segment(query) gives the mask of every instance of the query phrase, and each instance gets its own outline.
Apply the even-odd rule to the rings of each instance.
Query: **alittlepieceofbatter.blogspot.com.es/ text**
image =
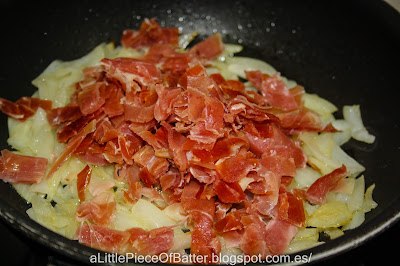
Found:
[[[272,264],[287,263],[311,263],[312,253],[304,255],[296,255],[292,256],[288,255],[269,255],[264,258],[256,255],[239,255],[213,254],[212,256],[191,254],[171,253],[162,253],[158,255],[143,255],[132,253],[127,253],[123,255],[115,253],[106,253],[103,255],[99,253],[98,254],[94,254],[89,257],[89,262],[95,264],[100,264],[104,263],[107,264],[111,263],[116,264],[121,263],[157,263],[180,264],[223,264],[228,265],[258,263]]]

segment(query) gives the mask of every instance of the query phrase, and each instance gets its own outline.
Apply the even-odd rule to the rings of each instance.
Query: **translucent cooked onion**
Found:
[[[323,228],[339,227],[345,225],[351,221],[353,216],[348,207],[346,203],[339,201],[332,201],[324,204],[319,207],[309,218],[306,225],[314,227]]]
[[[343,113],[344,119],[350,123],[351,125],[351,133],[353,138],[357,140],[365,142],[370,144],[374,142],[375,140],[375,136],[369,133],[365,127],[362,121],[360,107],[359,105],[354,105],[350,106],[344,106],[343,109]]]

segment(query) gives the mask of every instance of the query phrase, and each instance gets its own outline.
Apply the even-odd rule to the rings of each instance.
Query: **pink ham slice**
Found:
[[[0,162],[0,179],[6,182],[15,183],[39,183],[43,178],[45,174],[47,166],[48,160],[45,158],[26,156],[16,154],[6,149],[1,151]]]

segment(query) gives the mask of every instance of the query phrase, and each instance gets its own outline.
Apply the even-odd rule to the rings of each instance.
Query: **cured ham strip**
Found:
[[[69,104],[68,106],[62,107],[52,109],[47,112],[47,119],[52,127],[54,128],[64,123],[68,122],[72,122],[78,119],[82,116],[79,105],[75,104]]]
[[[263,74],[259,71],[245,71],[246,77],[261,93],[265,98],[267,103],[275,107],[280,108],[284,111],[290,111],[295,110],[299,108],[299,104],[295,97],[286,86],[282,80],[278,75],[270,76],[266,74]]]
[[[244,232],[240,241],[239,247],[245,254],[252,255],[260,255],[261,257],[265,257],[270,254],[269,250],[266,244],[266,225],[264,221],[262,221],[261,217],[256,215],[246,215],[241,218],[241,222],[244,227]]]
[[[203,104],[194,103],[192,104],[189,97],[189,119],[195,119],[196,121],[195,125],[190,129],[190,135],[187,137],[190,139],[198,142],[207,144],[211,144],[215,143],[217,139],[223,136],[224,128],[223,113],[224,115],[224,105],[218,100],[208,96],[204,95],[201,100],[201,96],[197,96],[196,101],[199,101]],[[196,108],[193,108],[193,105],[196,105]],[[202,112],[199,114],[200,110]],[[193,113],[193,109],[195,110]]]
[[[146,167],[142,171],[140,175],[144,183],[149,187],[154,184],[159,179],[161,175],[165,174],[168,171],[169,165],[168,161],[164,158],[160,158],[154,155],[156,154],[154,150],[151,146],[147,145],[142,148],[133,156],[134,161],[143,167]]]
[[[225,182],[221,180],[217,179],[213,184],[213,188],[214,188],[216,194],[221,202],[228,203],[239,203],[243,201],[246,197],[242,189],[238,183],[239,182],[229,183]]]
[[[186,143],[184,148],[190,149],[196,157],[200,159],[203,162],[210,162],[214,163],[218,160],[222,158],[229,157],[237,153],[240,148],[243,147],[248,150],[249,146],[247,139],[233,136],[229,137],[218,140],[214,146],[213,146],[211,151],[206,149],[202,149],[202,147],[193,147]]]
[[[16,154],[6,149],[1,151],[0,162],[0,179],[6,182],[15,183],[39,183],[43,178],[45,174],[47,166],[48,160],[45,158],[26,156]]]
[[[306,194],[307,200],[314,204],[320,204],[324,203],[328,192],[335,188],[340,181],[348,175],[347,170],[345,165],[342,165],[341,167],[334,170],[330,173],[317,179],[308,189]]]
[[[15,103],[2,98],[0,98],[0,111],[12,118],[17,119],[21,121],[25,121],[28,118],[34,115],[39,107],[47,111],[51,110],[52,102],[47,100],[42,100],[37,98],[23,97]]]
[[[16,103],[16,104],[25,106],[26,107],[36,112],[39,107],[46,111],[48,111],[52,109],[52,102],[49,100],[45,100],[37,98],[31,97],[21,97]]]
[[[262,156],[278,155],[284,157],[288,159],[292,158],[294,161],[297,168],[305,167],[306,163],[306,157],[304,153],[300,147],[292,140],[287,136],[276,126],[273,124],[266,123],[262,124],[256,124],[254,129],[245,128],[245,133],[250,143],[250,150],[256,154]],[[256,131],[254,133],[253,129]]]
[[[102,108],[104,112],[105,113],[110,117],[114,117],[123,114],[124,110],[123,106],[124,96],[125,96],[122,88],[117,87],[114,83],[109,83],[104,87],[106,92],[107,92],[107,96],[106,101]]]
[[[87,200],[78,205],[77,209],[75,214],[77,221],[81,222],[84,221],[90,221],[98,225],[104,226],[109,225],[113,218],[114,213],[116,209],[116,202],[114,201],[113,194],[109,193],[101,193],[91,200]]]
[[[113,139],[117,139],[119,135],[121,133],[117,131],[112,124],[108,119],[105,119],[99,123],[96,128],[96,129],[93,134],[92,139],[94,139],[97,143],[102,144],[103,144]]]
[[[148,107],[142,106],[141,106],[129,103],[125,103],[124,108],[125,120],[131,121],[137,123],[143,123],[150,122],[153,118],[154,120],[154,113],[155,105],[147,106]]]
[[[163,128],[162,127],[157,130],[156,134],[153,135],[150,131],[145,130],[143,131],[137,132],[137,135],[154,148],[156,151],[161,149],[166,150],[169,152],[167,148],[168,148],[168,144],[166,139],[166,135]]]
[[[298,228],[295,226],[285,221],[278,219],[271,219],[267,224],[261,220],[260,216],[250,215],[242,218],[242,222],[245,228],[240,244],[240,248],[244,251],[245,254],[254,255],[261,255],[262,259],[269,255],[274,255],[283,254],[292,239],[297,232]]]
[[[286,221],[278,219],[273,219],[268,222],[266,229],[265,235],[266,245],[268,248],[270,254],[283,254],[292,239],[297,232],[298,228],[290,223]]]
[[[250,171],[256,167],[257,163],[257,159],[248,159],[240,153],[235,156],[233,156],[225,160],[221,163],[217,165],[217,172],[222,180],[229,183],[236,182],[245,177]]]
[[[58,157],[55,161],[47,174],[47,179],[51,177],[63,164],[74,152],[79,146],[88,134],[93,133],[96,128],[96,120],[94,119],[85,126],[78,134],[73,137],[65,147],[63,151]]]
[[[191,48],[189,52],[200,58],[208,59],[210,60],[214,58],[220,54],[224,49],[224,45],[222,41],[221,35],[217,33],[212,35],[206,39],[198,43]]]
[[[305,214],[303,204],[303,200],[296,197],[292,194],[288,192],[286,193],[282,193],[279,198],[278,217],[282,220],[284,220],[296,226],[297,227],[304,227],[306,222],[305,218]]]
[[[257,181],[249,184],[247,188],[250,191],[255,194],[251,207],[261,214],[268,216],[271,215],[271,212],[278,202],[280,185],[281,183],[281,176],[271,171],[265,167],[261,164],[259,169],[256,174],[251,176]]]
[[[176,46],[178,45],[179,31],[177,28],[163,28],[152,18],[151,20],[145,19],[140,27],[139,31],[125,30],[122,37],[121,42],[124,47],[139,48],[146,47],[155,44],[170,44]]]
[[[156,44],[151,46],[145,57],[146,61],[149,61],[155,63],[161,64],[161,68],[165,74],[171,77],[177,78],[188,69],[191,58],[190,54],[176,51],[176,47],[170,44]],[[174,86],[173,84],[169,86]]]
[[[150,63],[130,58],[123,58],[109,59],[105,58],[99,63],[105,69],[106,75],[109,79],[118,81],[122,86],[126,92],[133,91],[139,91],[143,88],[148,86],[148,84],[152,83],[159,80],[161,76],[160,73],[155,64]]]
[[[129,183],[129,188],[128,192],[124,191],[122,191],[125,201],[129,202],[130,203],[134,203],[138,201],[142,196],[142,186],[140,182],[133,182]]]
[[[91,224],[84,224],[79,227],[76,232],[74,238],[78,240],[82,244],[108,252],[119,253],[124,252],[133,252],[137,254],[156,255],[169,251],[173,245],[174,233],[173,229],[166,227],[162,227],[147,231],[140,228],[132,228],[122,231],[110,229],[102,226]]]
[[[190,219],[193,223],[192,238],[191,250],[191,254],[201,255],[205,258],[208,258],[207,262],[211,262],[211,256],[214,254],[218,254],[220,250],[220,246],[219,242],[215,237],[215,233],[213,228],[213,224],[215,208],[214,200],[202,199],[185,199],[182,203],[183,208],[189,213]]]
[[[199,166],[194,165],[189,168],[189,171],[193,176],[195,178],[202,183],[210,184],[214,182],[217,177],[217,175],[215,171],[201,166]]]
[[[222,219],[215,223],[215,227],[218,233],[222,233],[231,231],[240,230],[244,227],[243,226],[241,222],[241,216],[244,214],[239,211],[231,211]]]
[[[283,176],[289,176],[294,177],[296,174],[296,167],[293,158],[286,158],[281,156],[275,155],[277,156],[266,156],[259,160],[260,164],[264,166],[265,168],[266,169],[282,177]]]
[[[109,228],[93,224],[83,224],[76,231],[74,239],[78,240],[80,243],[93,248],[96,248],[103,251],[116,253],[117,252],[122,252],[125,248],[128,242],[130,237],[130,233],[126,231],[121,231],[110,229]]]
[[[171,116],[172,112],[173,104],[176,99],[181,92],[181,88],[165,88],[165,87],[161,85],[156,87],[156,90],[158,97],[157,101],[154,108],[154,118],[158,121],[163,121],[167,119],[170,114]]]
[[[227,107],[232,115],[240,115],[248,119],[259,122],[268,121],[272,122],[276,124],[280,124],[280,120],[274,115],[270,112],[271,108],[267,107],[263,107],[251,102],[242,95],[238,95],[229,103]]]
[[[168,227],[161,227],[148,231],[146,231],[140,228],[133,228],[126,230],[130,235],[128,242],[128,250],[134,252],[138,254],[149,255],[157,255],[162,253],[167,252],[173,247],[174,241],[174,232],[172,228]]]
[[[105,98],[100,96],[100,90],[105,87],[105,84],[101,82],[97,82],[99,83],[94,83],[94,84],[83,89],[78,95],[78,104],[80,108],[81,113],[84,115],[91,114],[95,112],[101,108],[104,104],[105,102]]]
[[[204,93],[208,94],[210,87],[216,85],[213,80],[213,79],[208,76],[206,70],[202,65],[199,64],[194,66],[185,72],[180,78],[177,84],[185,89],[191,89],[198,90]]]
[[[324,125],[317,114],[312,111],[307,109],[303,107],[299,110],[291,113],[283,113],[278,116],[281,122],[282,128],[287,132],[292,135],[298,134],[303,131],[320,132],[338,132],[330,123],[328,125]]]
[[[186,154],[186,152],[183,148],[183,146],[186,142],[186,137],[181,134],[175,130],[172,126],[167,123],[161,121],[161,125],[166,129],[169,149],[172,151],[172,156],[177,167],[180,171],[184,171],[187,169],[188,165]]]
[[[79,200],[82,202],[86,200],[86,189],[89,184],[91,178],[91,174],[92,170],[89,166],[90,165],[86,165],[86,166],[77,176],[77,189]]]
[[[96,118],[100,120],[105,115],[103,114],[102,113],[100,109],[98,112],[88,115],[82,116],[76,120],[75,121],[66,123],[64,126],[57,131],[57,138],[58,142],[62,143],[66,142],[71,138],[77,134],[79,132],[92,120]]]
[[[181,185],[182,181],[179,170],[175,168],[171,168],[169,171],[160,177],[160,182],[162,189],[162,191],[166,191],[166,190],[175,188]]]

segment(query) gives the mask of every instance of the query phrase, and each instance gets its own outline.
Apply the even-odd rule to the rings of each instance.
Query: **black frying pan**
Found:
[[[301,254],[313,253],[313,262],[332,257],[356,247],[369,240],[397,222],[400,217],[400,173],[399,160],[400,156],[399,101],[395,94],[399,88],[398,70],[400,35],[400,15],[382,1],[336,1],[328,3],[324,1],[163,1],[81,1],[77,2],[70,1],[45,3],[17,1],[3,2],[0,11],[1,42],[0,87],[0,97],[16,100],[22,96],[31,95],[36,89],[29,83],[43,71],[48,64],[55,59],[70,60],[84,55],[101,42],[119,41],[122,31],[127,28],[137,29],[145,17],[154,17],[164,26],[182,27],[184,32],[200,30],[199,40],[215,31],[222,33],[225,42],[238,43],[245,45],[244,55],[266,60],[286,76],[305,86],[307,91],[316,93],[341,107],[346,104],[361,104],[365,125],[378,139],[373,146],[352,141],[345,146],[345,150],[367,168],[365,172],[366,186],[375,183],[374,199],[380,204],[376,209],[367,214],[365,223],[359,228],[349,231],[342,237]],[[63,255],[81,262],[88,262],[88,256],[97,251],[61,237],[29,219],[25,212],[28,206],[8,184],[0,182],[0,212],[2,219],[21,234]],[[0,115],[0,149],[6,148],[7,131],[5,115]],[[8,239],[0,239],[5,244]]]

